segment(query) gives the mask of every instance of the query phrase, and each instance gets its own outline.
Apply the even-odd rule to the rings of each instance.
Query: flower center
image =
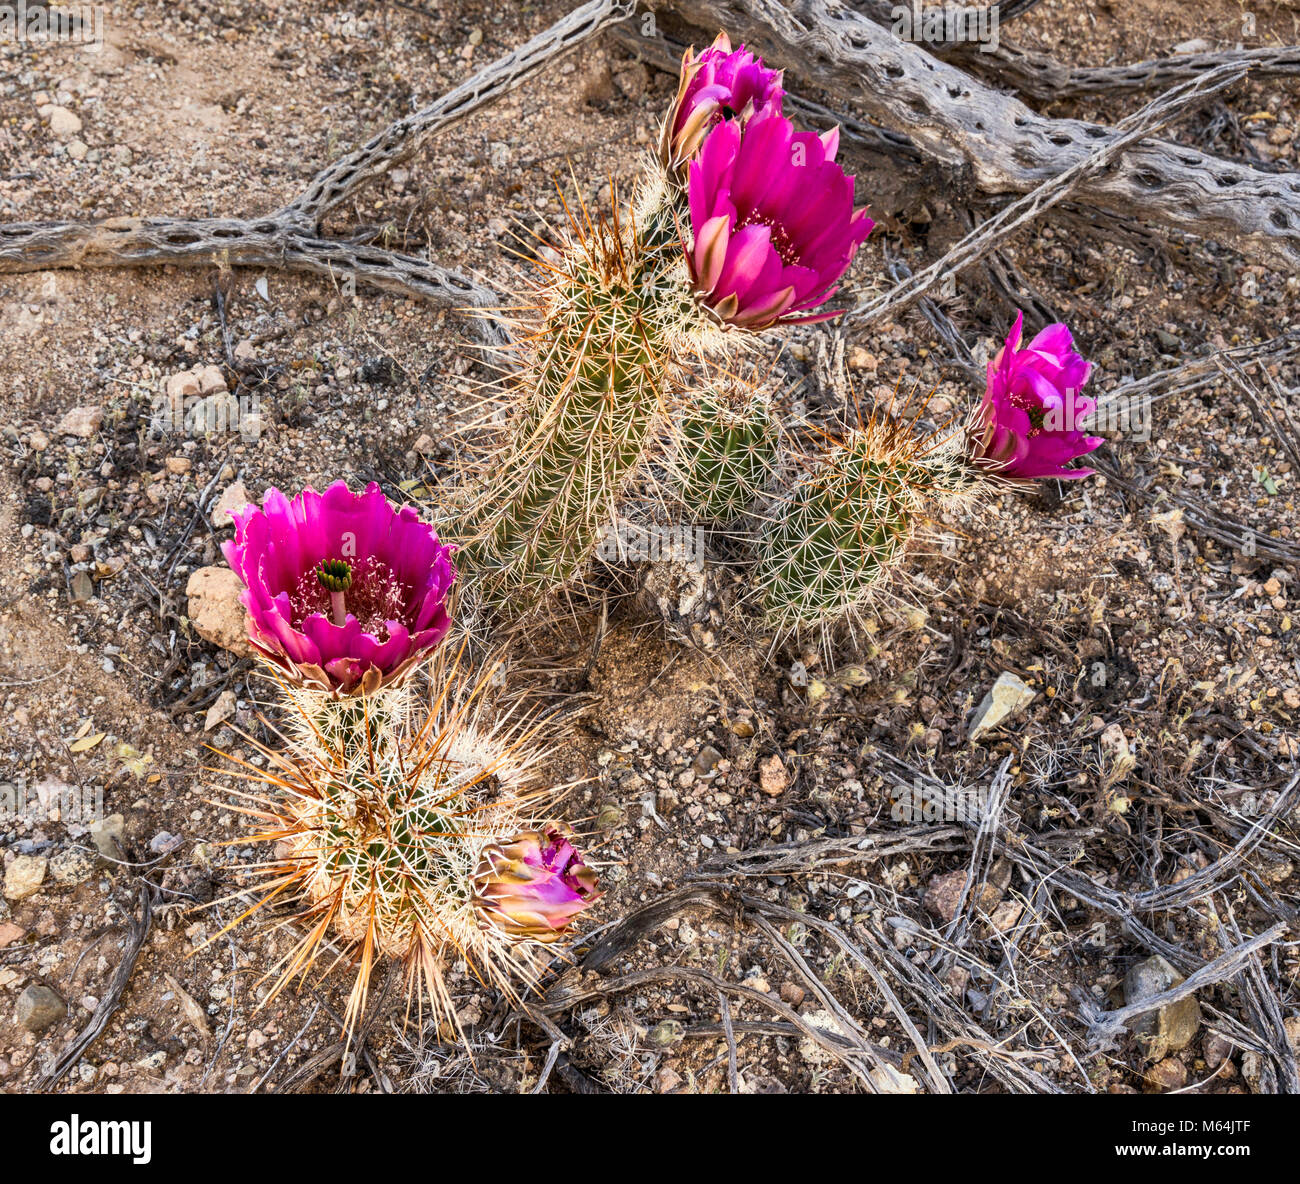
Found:
[[[775,219],[758,211],[751,211],[743,216],[737,224],[736,231],[751,225],[763,225],[769,227],[771,244],[785,266],[798,265],[800,258],[800,253],[785,227]]]
[[[1030,419],[1031,427],[1026,438],[1032,438],[1042,433],[1044,427],[1046,412],[1037,398],[1029,392],[1013,390],[1010,395],[1010,401],[1012,405],[1024,411]]]
[[[382,642],[389,637],[385,622],[405,619],[408,590],[388,565],[375,557],[369,556],[354,563],[338,560],[327,560],[307,570],[289,592],[292,626],[299,630],[306,618],[314,614],[324,615],[338,625],[345,624],[346,615],[355,616],[363,631],[373,634]]]

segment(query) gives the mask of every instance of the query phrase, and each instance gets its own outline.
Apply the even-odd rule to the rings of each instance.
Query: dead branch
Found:
[[[49,1068],[35,1080],[33,1087],[34,1092],[49,1092],[77,1063],[104,1031],[110,1018],[119,1006],[151,927],[153,906],[155,901],[153,888],[145,882],[140,889],[140,913],[130,919],[122,956],[89,1022]]]
[[[1249,939],[1192,973],[1180,984],[1144,1000],[1109,1011],[1101,1010],[1090,996],[1079,994],[1080,1015],[1089,1025],[1088,1037],[1091,1045],[1111,1050],[1128,1022],[1140,1016],[1167,1006],[1202,989],[1235,977],[1248,966],[1253,953],[1276,942],[1288,927],[1281,923]]]
[[[304,193],[279,212],[314,231],[325,216],[359,190],[417,152],[428,140],[481,107],[495,101],[614,22],[625,19],[635,8],[634,0],[590,0],[524,44],[495,61],[421,111],[394,122],[361,147],[331,163],[314,178]]]
[[[963,71],[900,39],[838,0],[673,0],[671,7],[699,26],[728,28],[800,76],[834,88],[885,124],[906,128],[910,138],[930,156],[948,165],[968,168],[976,186],[990,193],[1029,192],[1084,160],[1119,134],[1112,128],[1076,120],[1044,118],[1013,97],[985,85]],[[1108,209],[1205,237],[1217,237],[1256,259],[1290,271],[1300,267],[1300,175],[1266,173],[1171,143],[1146,139],[1127,147],[1113,167],[1085,176],[1076,194]]]
[[[355,282],[449,307],[498,307],[501,295],[462,276],[424,260],[346,241],[321,238],[300,231],[283,215],[254,220],[230,219],[116,218],[94,224],[62,223],[22,223],[0,226],[0,272],[22,272],[67,267],[137,267],[170,264],[182,266],[260,266],[327,276],[341,283]]]
[[[1243,77],[1241,68],[1223,67],[1219,71],[1178,86],[1119,123],[1113,137],[1058,175],[1047,180],[1025,196],[1007,206],[960,241],[939,260],[874,299],[862,302],[848,313],[845,319],[867,322],[894,315],[936,285],[957,274],[1010,239],[1019,230],[1095,176],[1128,147],[1142,139],[1152,130],[1168,123],[1200,96],[1220,90]]]
[[[1158,89],[1203,75],[1228,64],[1248,67],[1255,78],[1293,77],[1300,74],[1300,46],[1179,55],[1113,67],[1071,67],[1044,53],[1002,40],[997,49],[984,53],[980,47],[965,45],[952,57],[961,64],[1033,98],[1048,101],[1091,95],[1139,92]]]

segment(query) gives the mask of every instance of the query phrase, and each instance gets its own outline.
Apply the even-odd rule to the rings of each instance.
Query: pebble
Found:
[[[247,638],[246,613],[239,599],[244,586],[238,575],[227,567],[210,566],[197,569],[189,578],[186,588],[188,603],[187,614],[196,632],[204,638],[242,657],[252,657],[254,652]]]
[[[11,922],[0,922],[0,949],[5,948],[23,937],[27,930]]]
[[[175,475],[188,473],[192,467],[192,462],[189,457],[176,456],[166,458],[165,467],[168,473]]]
[[[41,985],[32,985],[25,989],[17,1000],[16,1011],[16,1019],[20,1026],[30,1032],[37,1033],[42,1032],[64,1018],[67,1013],[67,1006],[63,999],[51,988]]]
[[[49,863],[44,857],[28,855],[20,855],[5,869],[4,882],[4,896],[11,901],[20,901],[37,893],[44,881]]]
[[[78,848],[72,848],[60,852],[51,858],[49,865],[49,872],[54,881],[62,885],[71,886],[83,883],[94,875],[96,866],[94,858],[86,852]]]
[[[723,754],[711,745],[706,745],[697,756],[692,766],[693,771],[699,776],[706,776],[711,773],[723,758]]]
[[[68,156],[72,159],[78,161],[84,161],[87,157],[89,150],[88,146],[82,140],[74,140],[69,143],[67,150]]]
[[[98,406],[77,406],[70,409],[61,419],[55,430],[57,435],[69,435],[87,439],[99,432],[103,419],[103,409]]]
[[[233,528],[233,523],[230,511],[239,509],[250,502],[244,483],[240,481],[235,481],[224,489],[212,511],[211,520],[214,528]]]
[[[998,678],[977,708],[971,723],[968,738],[973,743],[1004,721],[1022,711],[1035,696],[1034,690],[1028,686],[1014,673],[1004,672]]]
[[[774,754],[759,763],[760,787],[762,792],[771,796],[776,796],[782,793],[789,787],[791,780],[779,754]]]
[[[108,859],[119,860],[123,859],[125,838],[125,820],[122,814],[113,814],[91,825],[88,830],[91,839],[100,855]]]
[[[1187,1084],[1188,1075],[1186,1066],[1176,1058],[1168,1057],[1153,1065],[1148,1069],[1144,1077],[1144,1084],[1150,1092],[1167,1092],[1181,1088]]]
[[[1202,1018],[1196,996],[1190,995],[1178,1001],[1142,1015],[1129,1022],[1128,1026],[1145,1050],[1149,1060],[1158,1061],[1188,1045],[1197,1033]],[[1159,955],[1155,955],[1131,966],[1125,977],[1124,988],[1126,1004],[1139,1003],[1182,983],[1184,979],[1168,961]]]
[[[48,120],[49,127],[52,133],[61,138],[69,137],[81,132],[83,125],[82,119],[66,107],[50,104],[41,107],[38,112],[41,118]]]

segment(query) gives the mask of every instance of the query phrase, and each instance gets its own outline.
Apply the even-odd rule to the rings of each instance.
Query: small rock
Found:
[[[1144,1084],[1149,1092],[1167,1092],[1181,1088],[1186,1085],[1188,1078],[1186,1066],[1178,1058],[1166,1057],[1150,1067],[1144,1077]]]
[[[693,771],[699,776],[708,776],[723,758],[723,754],[711,745],[706,745],[697,756],[692,766]]]
[[[227,690],[222,692],[208,710],[205,717],[204,730],[210,731],[228,719],[234,716],[237,704],[236,697],[233,691]]]
[[[1232,1042],[1215,1032],[1209,1032],[1203,1042],[1203,1056],[1207,1066],[1212,1070],[1217,1070],[1223,1062],[1233,1054],[1235,1047]]]
[[[164,830],[157,833],[150,841],[149,848],[152,853],[158,855],[167,854],[177,849],[184,841],[182,836]]]
[[[660,1069],[656,1076],[656,1089],[659,1094],[670,1094],[682,1084],[683,1078],[671,1068],[665,1066]]]
[[[178,475],[188,473],[192,467],[192,462],[189,457],[179,456],[172,456],[165,459],[165,467],[167,472],[174,475]]]
[[[436,446],[434,441],[431,436],[426,433],[419,436],[413,446],[413,450],[420,455],[427,455],[433,452]]]
[[[70,583],[71,593],[71,599],[73,603],[84,603],[94,597],[94,587],[92,578],[86,570],[75,572]]]
[[[25,855],[20,855],[5,869],[4,884],[4,894],[7,899],[14,901],[20,901],[37,893],[45,879],[48,863],[44,857]]]
[[[806,993],[804,989],[795,982],[785,982],[780,989],[780,999],[793,1008],[797,1008],[804,1000]]]
[[[50,876],[61,885],[72,886],[86,882],[94,874],[96,865],[93,857],[79,848],[73,848],[60,852],[51,858],[49,865]]]
[[[933,877],[930,881],[923,898],[923,907],[929,912],[946,922],[952,921],[956,915],[958,906],[968,873],[964,869]],[[994,884],[986,881],[980,888],[976,896],[976,907],[986,912],[994,910],[1002,896],[1002,891]]]
[[[1209,52],[1212,48],[1211,44],[1203,38],[1196,38],[1176,44],[1173,50],[1174,54],[1195,54]]]
[[[67,145],[67,153],[70,158],[77,161],[85,161],[89,151],[88,145],[78,139],[74,139]]]
[[[1194,995],[1189,995],[1174,1003],[1139,1016],[1128,1025],[1144,1049],[1149,1060],[1160,1061],[1170,1052],[1176,1052],[1187,1046],[1197,1033],[1201,1020],[1200,1007]],[[1184,979],[1168,961],[1158,954],[1133,965],[1125,976],[1124,988],[1126,1004],[1140,1003],[1182,983]]]
[[[55,105],[47,105],[40,108],[38,113],[43,119],[47,119],[52,133],[61,138],[72,136],[82,131],[83,127],[83,122],[80,117],[70,110],[64,107]]]
[[[103,409],[98,406],[78,406],[70,409],[61,419],[55,430],[57,435],[68,435],[84,438],[92,437],[100,430],[103,418]]]
[[[197,372],[197,377],[200,393],[205,396],[228,392],[228,386],[222,370],[217,365],[207,365]]]
[[[759,763],[760,781],[760,788],[763,793],[776,797],[787,789],[791,781],[779,754],[774,754]]]
[[[244,587],[238,575],[227,567],[210,566],[198,569],[192,573],[187,583],[186,594],[189,599],[187,613],[193,627],[200,636],[242,657],[251,657],[254,652],[248,640],[245,611],[239,599]]]
[[[175,409],[183,411],[183,399],[200,396],[202,390],[198,373],[192,370],[187,370],[169,376],[165,381],[165,388],[167,396]]]
[[[39,429],[35,429],[31,433],[28,439],[28,444],[31,449],[36,452],[42,452],[48,449],[50,441],[46,434]]]
[[[97,850],[102,857],[112,860],[121,860],[124,854],[125,832],[125,820],[122,814],[113,814],[98,822],[94,823],[88,828],[88,832]]]
[[[0,926],[0,950],[23,938],[27,930],[11,922],[2,922]]]
[[[32,985],[25,989],[17,1000],[16,1017],[18,1024],[29,1032],[40,1033],[64,1018],[67,1013],[67,1005],[57,993],[48,987],[41,985]]]
[[[1014,673],[1004,672],[999,677],[979,705],[973,718],[968,735],[971,742],[975,741],[1007,719],[1024,709],[1035,696],[1034,690],[1028,686]]]
[[[243,481],[235,481],[222,492],[211,514],[211,522],[216,529],[233,527],[233,523],[230,512],[239,509],[248,504],[249,500]]]

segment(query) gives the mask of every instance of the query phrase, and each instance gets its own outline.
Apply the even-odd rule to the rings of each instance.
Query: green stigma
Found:
[[[343,560],[335,559],[322,561],[318,566],[316,573],[319,581],[330,593],[340,593],[346,591],[352,584],[352,570],[350,564]]]

